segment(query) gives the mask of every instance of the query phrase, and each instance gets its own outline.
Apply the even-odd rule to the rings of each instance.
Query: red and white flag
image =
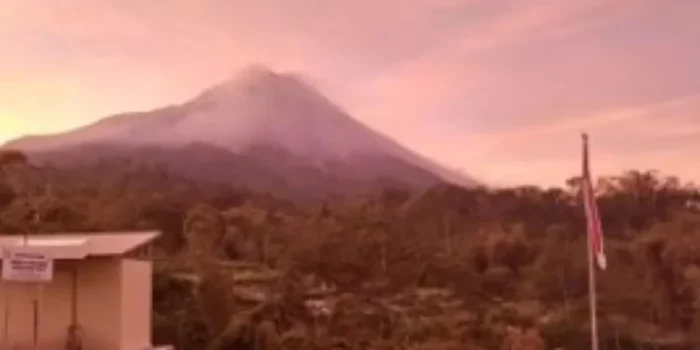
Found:
[[[583,174],[581,188],[584,204],[587,222],[587,227],[592,251],[598,266],[601,270],[605,270],[607,266],[607,262],[604,250],[602,226],[596,201],[589,167],[588,152],[588,147],[587,136],[584,134],[583,157]]]

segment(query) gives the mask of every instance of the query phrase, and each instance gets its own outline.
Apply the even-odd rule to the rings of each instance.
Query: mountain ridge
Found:
[[[106,117],[92,124],[60,134],[24,137],[6,143],[3,147],[17,149],[30,153],[60,153],[65,154],[79,152],[81,148],[108,145],[123,147],[137,147],[163,148],[175,151],[196,144],[208,144],[234,154],[247,154],[251,148],[266,146],[276,147],[289,153],[288,158],[294,158],[322,169],[324,164],[335,161],[350,164],[360,159],[365,167],[371,162],[375,168],[381,164],[368,159],[392,159],[396,163],[404,162],[406,166],[396,167],[408,172],[415,172],[417,167],[437,178],[429,181],[430,176],[413,176],[423,178],[426,182],[445,181],[464,186],[476,186],[477,181],[447,169],[405,147],[388,137],[373,130],[354,118],[296,75],[287,73],[277,73],[260,66],[252,66],[237,73],[232,78],[203,91],[188,101],[143,112],[121,113]],[[379,172],[375,176],[406,177],[408,174],[386,174]]]

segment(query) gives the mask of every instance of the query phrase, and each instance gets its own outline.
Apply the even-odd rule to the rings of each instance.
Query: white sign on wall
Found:
[[[3,255],[2,274],[2,279],[7,281],[24,282],[47,282],[52,280],[53,274],[53,260],[49,258],[46,254],[35,250],[25,249],[21,247],[6,248]]]

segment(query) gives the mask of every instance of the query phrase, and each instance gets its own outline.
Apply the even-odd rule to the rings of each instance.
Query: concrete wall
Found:
[[[53,281],[42,285],[0,283],[0,345],[4,349],[30,348],[33,344],[34,316],[34,304],[37,299],[39,304],[38,313],[39,345],[42,350],[63,349],[69,325],[75,321],[83,327],[83,350],[139,350],[150,346],[151,308],[151,263],[140,261],[111,258],[101,258],[78,261],[60,261],[55,263]]]
[[[134,350],[145,349],[151,347],[151,320],[152,298],[152,263],[147,261],[127,260],[122,260],[121,269],[121,350]]]
[[[33,291],[39,290],[39,316],[38,320],[39,338],[39,343],[47,348],[52,349],[59,348],[65,344],[66,331],[72,320],[72,306],[73,276],[72,271],[73,265],[58,263],[54,273],[54,278],[52,283],[43,285],[25,286],[26,287],[32,287]],[[32,299],[24,302],[31,307]],[[33,321],[33,316],[28,323],[31,325]],[[28,292],[28,296],[33,295]]]
[[[33,345],[35,314],[34,302],[38,303],[38,342],[52,348],[63,345],[66,329],[71,319],[71,312],[70,305],[63,300],[69,296],[71,283],[71,275],[67,265],[58,263],[55,267],[55,277],[52,283],[40,285],[36,284],[14,284],[0,283],[0,344],[4,347],[24,348]]]
[[[121,311],[121,305],[120,301],[121,295],[120,260],[111,258],[89,259],[78,266],[77,277],[77,322],[82,326],[83,346],[84,350],[120,350],[120,339],[121,325],[120,321]]]
[[[27,341],[31,341],[32,337],[32,329],[33,325],[31,300],[27,298],[35,293],[30,286],[10,286],[2,285],[2,306],[0,309],[2,313],[2,321],[0,326],[1,342],[2,346],[11,345],[27,345]]]

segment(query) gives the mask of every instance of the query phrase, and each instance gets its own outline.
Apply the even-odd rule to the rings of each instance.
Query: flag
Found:
[[[589,167],[588,142],[587,135],[583,135],[583,174],[581,188],[586,216],[587,226],[591,247],[598,266],[601,270],[605,270],[607,266],[607,261],[604,251],[602,227],[596,201]]]

